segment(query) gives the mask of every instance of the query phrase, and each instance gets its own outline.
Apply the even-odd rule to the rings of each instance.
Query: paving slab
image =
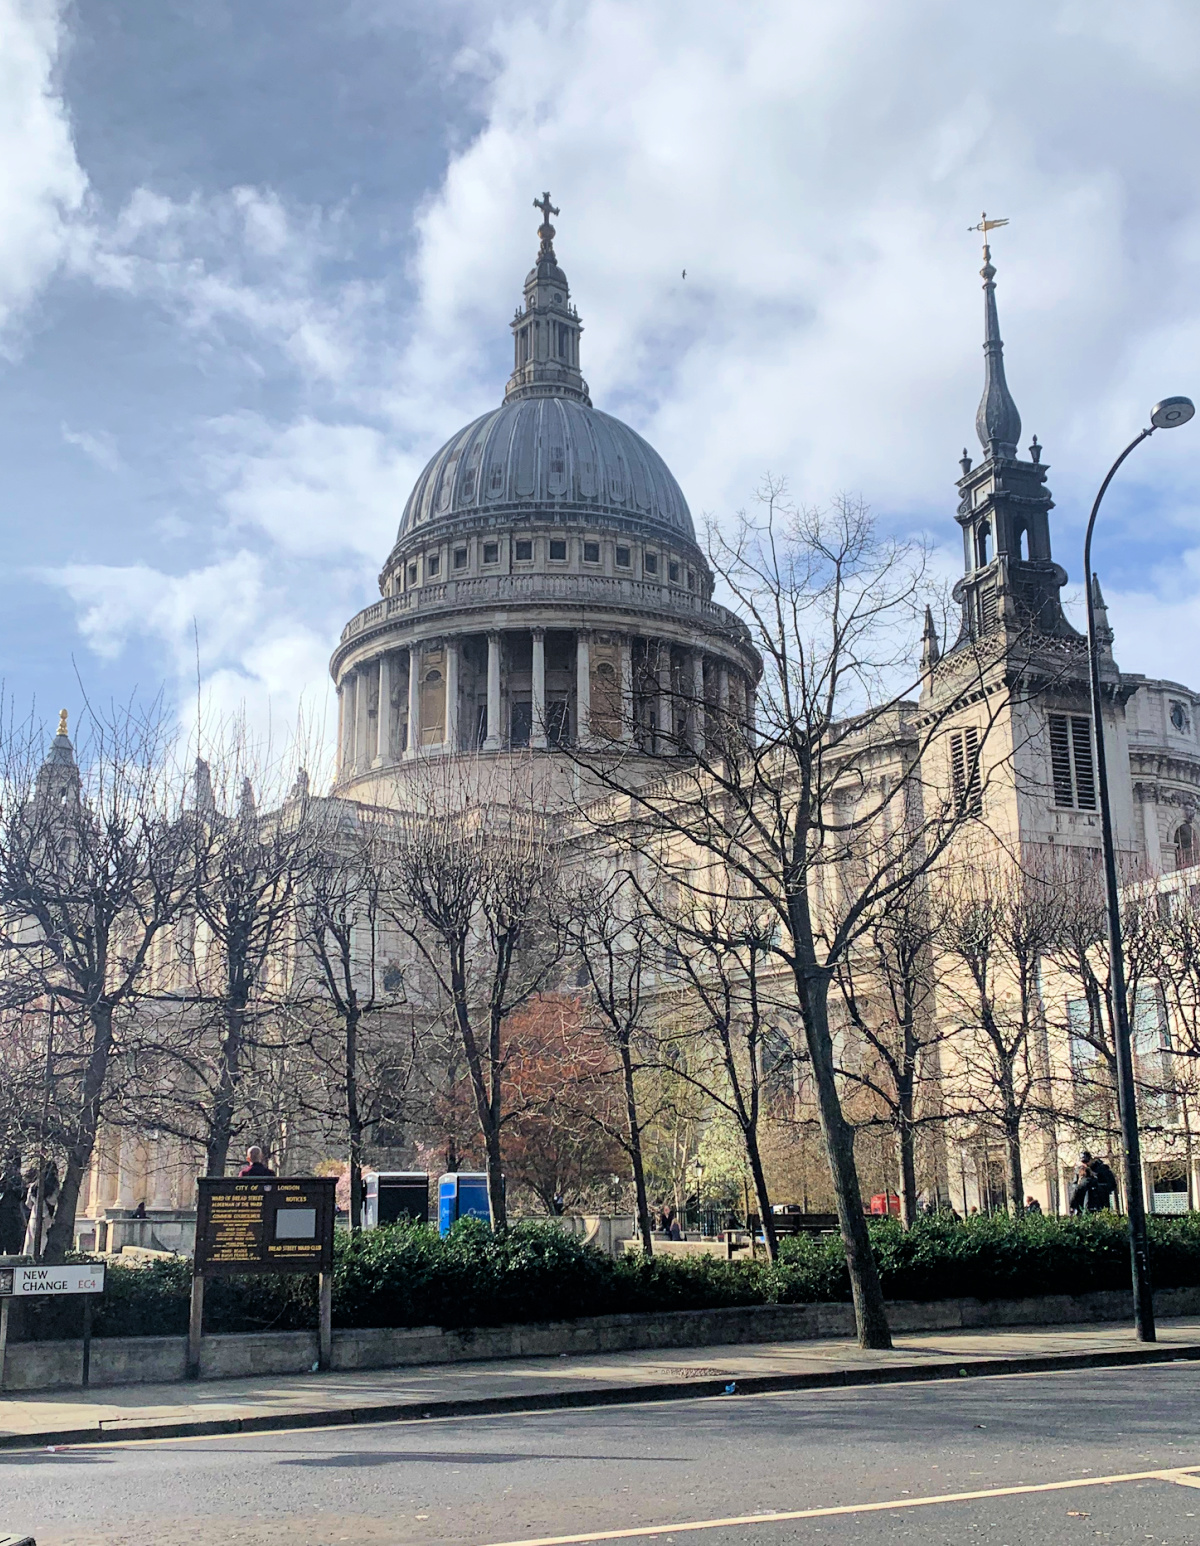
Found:
[[[1200,1358],[1200,1316],[1160,1321],[1157,1344],[1137,1343],[1131,1326],[1109,1325],[898,1334],[890,1351],[866,1351],[847,1339],[733,1345],[575,1357],[541,1357],[389,1370],[314,1374],[109,1388],[96,1393],[61,1391],[0,1396],[0,1448],[175,1437],[608,1404],[862,1384],[950,1378]]]

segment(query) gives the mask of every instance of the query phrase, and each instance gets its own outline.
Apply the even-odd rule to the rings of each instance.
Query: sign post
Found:
[[[90,1367],[93,1295],[103,1294],[105,1283],[105,1265],[98,1264],[86,1266],[28,1266],[0,1267],[0,1391],[4,1386],[4,1367],[6,1356],[11,1302],[66,1295],[83,1295],[83,1320],[81,1386],[88,1387],[90,1379]]]
[[[187,1373],[190,1379],[199,1379],[205,1278],[264,1272],[319,1274],[319,1368],[330,1367],[333,1246],[336,1179],[332,1177],[291,1178],[203,1177],[198,1178],[197,1225],[188,1338]]]

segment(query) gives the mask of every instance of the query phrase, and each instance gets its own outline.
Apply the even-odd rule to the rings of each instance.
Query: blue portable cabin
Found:
[[[441,1175],[438,1184],[438,1220],[439,1234],[445,1236],[458,1219],[468,1217],[490,1221],[490,1212],[486,1173],[459,1172]]]

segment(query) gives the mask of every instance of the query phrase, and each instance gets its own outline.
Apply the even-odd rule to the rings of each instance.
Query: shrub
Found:
[[[850,1297],[844,1254],[837,1235],[788,1237],[782,1244],[779,1262],[633,1256],[612,1260],[548,1224],[523,1224],[498,1237],[477,1221],[464,1219],[443,1239],[427,1226],[398,1224],[352,1237],[339,1233],[335,1247],[333,1318],[335,1327],[480,1327],[627,1312],[702,1309],[755,1304],[845,1301]],[[962,1222],[946,1215],[923,1219],[906,1232],[894,1218],[871,1223],[871,1235],[886,1297],[893,1300],[988,1299],[1126,1288],[1129,1284],[1128,1236],[1124,1219],[1113,1213],[1080,1218],[977,1216]],[[191,1263],[180,1258],[137,1267],[111,1266],[93,1327],[97,1336],[182,1335],[187,1327]],[[312,1329],[317,1318],[315,1278],[266,1275],[210,1279],[206,1289],[205,1331],[220,1332]],[[1160,1288],[1200,1284],[1200,1213],[1150,1221],[1152,1280]],[[24,1306],[17,1337],[41,1339],[79,1336],[79,1305],[64,1300]]]

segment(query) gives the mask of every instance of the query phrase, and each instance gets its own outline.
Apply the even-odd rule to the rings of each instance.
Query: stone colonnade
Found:
[[[437,635],[366,659],[345,673],[339,686],[339,754],[342,779],[426,753],[544,749],[566,743],[636,745],[641,751],[665,754],[687,748],[702,751],[710,714],[753,711],[741,671],[698,647],[607,630],[534,628]]]

